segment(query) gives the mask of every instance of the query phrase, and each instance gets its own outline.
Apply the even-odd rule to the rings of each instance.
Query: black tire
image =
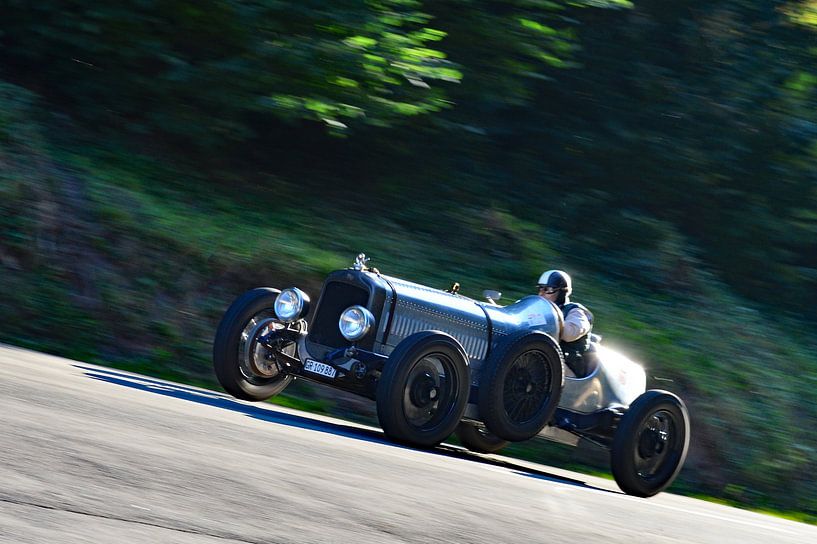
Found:
[[[485,423],[488,430],[499,438],[510,441],[520,441],[529,439],[538,434],[552,418],[560,400],[563,384],[563,356],[557,342],[545,333],[537,331],[524,331],[510,337],[497,347],[489,357],[480,379],[478,401],[480,417]]]
[[[245,293],[233,302],[224,315],[217,329],[213,349],[214,370],[219,382],[228,393],[243,400],[256,401],[265,400],[281,392],[294,379],[290,374],[281,373],[267,378],[259,368],[268,368],[270,376],[275,372],[271,363],[262,357],[270,351],[256,342],[256,338],[271,327],[278,328],[285,326],[275,317],[273,307],[274,301],[280,291],[270,288],[257,288]],[[289,354],[294,355],[295,346],[292,344],[284,348]]]
[[[468,422],[461,422],[457,427],[455,432],[463,446],[472,451],[480,453],[495,453],[499,451],[509,444],[509,442],[498,437],[480,425]]]
[[[690,438],[690,427],[687,409],[681,399],[670,392],[658,390],[648,390],[634,401],[620,421],[614,437],[611,449],[611,466],[613,475],[620,488],[627,494],[642,497],[653,496],[670,485],[682,467],[688,451]]]
[[[457,341],[447,334],[436,331],[425,331],[412,335],[401,341],[391,354],[383,370],[378,383],[376,394],[377,413],[381,427],[390,439],[413,446],[430,447],[437,445],[453,433],[465,410],[470,387],[470,375],[467,358],[463,349]]]

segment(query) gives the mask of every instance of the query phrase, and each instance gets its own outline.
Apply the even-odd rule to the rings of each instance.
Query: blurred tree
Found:
[[[390,126],[403,119],[439,111],[461,103],[470,103],[470,113],[530,104],[532,81],[549,79],[546,68],[568,66],[575,46],[574,20],[564,15],[568,6],[629,7],[628,0],[444,0],[424,3],[418,0],[356,0],[287,2],[278,0],[152,0],[106,3],[48,0],[34,4],[20,0],[1,0],[5,31],[0,36],[2,66],[13,78],[25,82],[85,118],[113,123],[141,132],[157,131],[183,136],[195,143],[215,144],[222,139],[247,140],[260,114],[287,121],[306,119],[322,122],[330,131],[345,131],[350,125]],[[463,89],[442,85],[461,81],[463,70],[468,72]]]
[[[36,3],[4,0],[4,32],[1,37],[3,65],[10,74],[89,120],[119,123],[133,130],[163,132],[187,138],[198,144],[215,145],[224,139],[245,140],[250,136],[248,118],[264,113],[283,120],[302,119],[317,120],[333,130],[344,130],[351,122],[387,126],[404,117],[437,111],[447,106],[441,91],[431,86],[441,81],[458,82],[460,74],[440,50],[430,47],[445,35],[427,25],[430,18],[419,10],[420,3],[413,0],[341,0],[330,4],[316,0],[297,2],[266,1],[164,0],[102,4],[53,0]]]
[[[522,195],[549,194],[541,203],[546,213],[576,241],[571,250],[609,268],[610,258],[625,265],[615,269],[630,278],[636,269],[651,274],[639,250],[657,250],[650,236],[620,236],[629,216],[644,215],[674,224],[703,250],[707,260],[722,270],[728,281],[753,298],[770,302],[786,301],[809,312],[817,301],[813,212],[816,208],[814,158],[817,115],[813,78],[814,54],[812,29],[792,24],[788,3],[741,0],[667,3],[642,0],[630,12],[584,11],[577,38],[583,48],[575,56],[582,69],[560,72],[557,84],[540,86],[535,106],[511,116],[515,123],[500,146],[505,152],[505,167],[525,177],[514,181]]]

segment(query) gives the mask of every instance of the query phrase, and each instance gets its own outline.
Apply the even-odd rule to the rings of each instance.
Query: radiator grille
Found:
[[[353,305],[360,305],[367,307],[369,296],[368,290],[359,286],[334,281],[326,284],[311,324],[308,339],[312,342],[333,348],[337,348],[352,345],[340,333],[338,325],[340,314],[347,308]],[[357,345],[364,349],[372,349],[375,335],[373,330]]]

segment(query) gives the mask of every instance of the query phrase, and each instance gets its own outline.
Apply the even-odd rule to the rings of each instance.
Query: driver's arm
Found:
[[[580,308],[573,308],[565,318],[561,339],[567,342],[572,342],[585,335],[591,330],[591,322],[590,318],[585,311]]]

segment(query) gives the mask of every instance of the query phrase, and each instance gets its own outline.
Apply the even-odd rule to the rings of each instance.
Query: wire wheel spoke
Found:
[[[537,350],[530,350],[521,354],[512,362],[503,385],[503,402],[506,413],[511,420],[517,423],[524,423],[535,417],[539,411],[546,403],[551,386],[552,378],[545,354]]]

